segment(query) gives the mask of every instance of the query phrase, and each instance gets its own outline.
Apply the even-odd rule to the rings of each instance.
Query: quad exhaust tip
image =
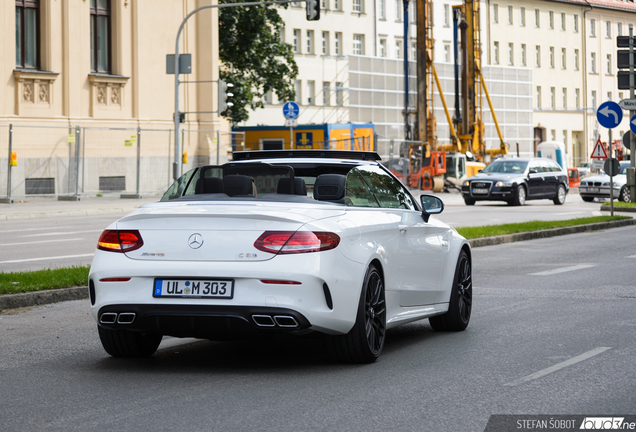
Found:
[[[260,327],[275,327],[277,326],[283,328],[296,328],[300,326],[293,316],[283,316],[257,315],[252,315],[252,318],[256,325]]]
[[[136,314],[134,313],[122,313],[106,312],[101,315],[99,323],[104,324],[131,324],[135,320]]]

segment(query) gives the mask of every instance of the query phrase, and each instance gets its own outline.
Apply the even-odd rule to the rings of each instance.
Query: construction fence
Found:
[[[11,202],[13,198],[33,196],[56,196],[60,199],[75,199],[84,194],[120,193],[122,198],[133,198],[146,194],[159,194],[166,190],[173,181],[175,157],[174,130],[163,129],[32,126],[14,125],[0,125],[0,201]],[[244,139],[243,133],[208,130],[183,129],[181,133],[182,155],[177,162],[182,164],[182,172],[201,165],[224,163],[230,158],[232,149],[239,148]]]

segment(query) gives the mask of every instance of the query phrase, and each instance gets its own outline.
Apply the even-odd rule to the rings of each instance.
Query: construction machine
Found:
[[[462,5],[453,6],[455,91],[455,116],[451,117],[433,60],[434,39],[433,35],[432,0],[417,0],[417,104],[414,143],[409,145],[409,155],[414,154],[417,160],[412,169],[423,180],[416,183],[423,189],[438,191],[445,185],[458,185],[462,178],[473,175],[493,157],[508,154],[508,147],[503,138],[482,72],[482,58],[480,32],[480,0],[464,0]],[[433,111],[433,84],[437,88],[450,131],[450,144],[438,144],[436,132],[436,121]],[[485,95],[500,141],[499,147],[487,149],[484,140],[483,105]],[[440,165],[440,154],[444,154],[444,163]]]

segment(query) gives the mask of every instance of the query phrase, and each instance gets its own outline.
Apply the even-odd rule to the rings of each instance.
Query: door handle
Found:
[[[400,232],[401,233],[405,233],[408,229],[408,225],[400,224],[399,223],[398,228]]]

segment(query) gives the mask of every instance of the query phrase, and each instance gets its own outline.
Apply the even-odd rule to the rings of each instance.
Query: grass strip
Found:
[[[627,202],[617,201],[619,202],[614,202],[614,207],[636,207],[636,203],[630,203],[632,202],[626,203]],[[605,205],[610,206],[610,203],[608,202],[606,203],[602,203],[602,205]]]
[[[78,286],[86,286],[88,282],[89,266],[73,266],[73,267],[53,269],[49,269],[27,272],[20,272],[0,273],[0,294],[12,294],[52,289],[61,288],[66,288]]]
[[[529,221],[529,222],[494,225],[471,227],[463,227],[457,228],[458,233],[465,237],[467,240],[478,238],[497,236],[525,232],[529,232],[557,228],[596,223],[625,219],[631,219],[627,216],[598,216],[594,217],[588,217],[565,220],[543,221]]]

